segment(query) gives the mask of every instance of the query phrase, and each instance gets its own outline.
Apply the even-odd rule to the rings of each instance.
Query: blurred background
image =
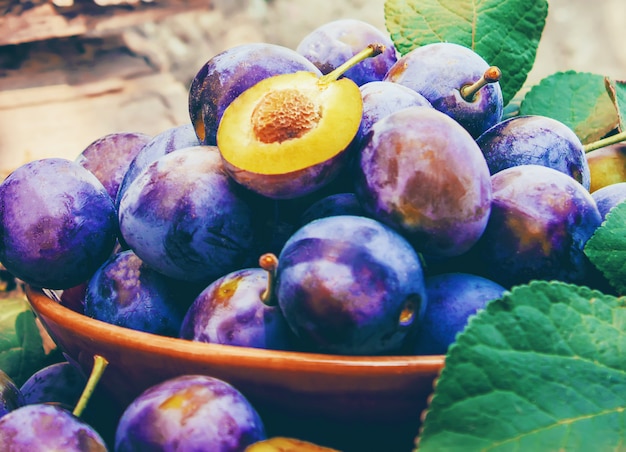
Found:
[[[305,35],[316,27],[331,20],[350,17],[364,20],[384,30],[384,0],[186,0],[53,0],[0,0],[0,165],[0,177],[4,178],[12,169],[35,158],[56,156],[73,159],[91,142],[103,135],[118,131],[137,131],[154,135],[168,128],[188,121],[187,90],[190,80],[209,58],[228,47],[248,42],[270,42],[294,48]],[[549,0],[549,14],[535,65],[527,80],[528,86],[557,71],[573,69],[626,79],[626,56],[623,21],[626,16],[626,0]]]

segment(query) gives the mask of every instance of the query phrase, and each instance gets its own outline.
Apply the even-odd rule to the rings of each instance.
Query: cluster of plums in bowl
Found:
[[[0,184],[0,263],[27,284],[32,307],[67,356],[88,370],[95,354],[110,360],[102,384],[125,407],[143,391],[176,376],[208,375],[227,381],[249,398],[279,433],[281,421],[317,418],[391,426],[411,423],[413,436],[447,349],[475,312],[513,286],[535,279],[554,279],[591,285],[602,284],[583,254],[583,246],[603,219],[590,190],[590,170],[582,143],[566,125],[544,116],[504,117],[498,70],[470,49],[453,43],[428,44],[399,57],[389,37],[364,21],[342,20],[323,25],[304,38],[296,50],[268,43],[243,44],[214,56],[199,70],[189,89],[190,122],[151,136],[129,132],[112,133],[93,142],[73,161],[55,158],[36,160],[19,167]]]

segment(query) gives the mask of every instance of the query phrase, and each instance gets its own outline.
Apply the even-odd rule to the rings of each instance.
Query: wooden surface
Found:
[[[210,0],[174,0],[132,1],[76,0],[63,2],[57,1],[57,5],[66,4],[70,6],[57,6],[51,1],[44,2],[29,8],[18,6],[21,2],[13,0],[3,0],[0,4],[0,10],[4,13],[0,18],[0,46],[76,35],[97,36],[118,31],[130,26],[145,22],[157,20],[181,12],[187,12],[194,9],[209,10],[211,4]],[[100,5],[109,3],[106,7]]]

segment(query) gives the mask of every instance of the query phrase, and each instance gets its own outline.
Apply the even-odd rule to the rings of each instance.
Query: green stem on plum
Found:
[[[377,56],[385,51],[385,45],[378,43],[374,43],[368,45],[365,49],[356,54],[352,57],[329,73],[320,77],[319,82],[321,84],[326,84],[335,81],[348,70],[357,64],[368,58]]]
[[[277,303],[274,294],[274,289],[276,272],[278,265],[278,258],[272,253],[264,253],[259,259],[259,266],[267,272],[267,286],[261,295],[261,299],[263,303],[269,306],[275,306]]]
[[[626,131],[621,132],[591,143],[584,145],[584,149],[586,153],[611,145],[626,141]]]
[[[102,375],[108,364],[108,360],[100,355],[94,355],[94,364],[85,387],[72,413],[77,417],[81,416],[85,408],[102,376]]]
[[[500,69],[496,66],[489,66],[479,80],[471,84],[465,85],[460,88],[461,97],[468,102],[473,102],[478,91],[485,86],[492,83],[498,82],[500,79],[502,74]]]

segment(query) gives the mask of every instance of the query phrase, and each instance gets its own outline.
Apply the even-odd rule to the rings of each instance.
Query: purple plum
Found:
[[[167,129],[153,137],[149,142],[145,144],[130,163],[120,183],[119,191],[116,198],[116,206],[119,206],[119,200],[130,184],[137,176],[143,170],[156,159],[173,151],[179,149],[200,145],[200,143],[191,124],[184,124]]]
[[[475,138],[494,125],[501,121],[503,112],[503,100],[501,88],[497,81],[484,85],[467,101],[461,93],[463,87],[472,85],[482,79],[490,66],[480,55],[470,48],[450,42],[438,42],[417,47],[404,55],[390,68],[384,80],[394,82],[409,87],[424,96],[434,108],[447,114],[463,126]]]
[[[316,219],[330,216],[341,215],[348,215],[367,216],[358,199],[355,193],[348,192],[346,193],[336,193],[322,198],[312,204],[301,214],[300,218],[299,225],[302,226]]]
[[[456,339],[456,335],[464,329],[470,317],[486,306],[488,302],[501,297],[506,290],[503,286],[489,279],[474,274],[454,272],[456,273],[444,273],[426,277],[425,282],[427,302],[423,319],[420,323],[414,352],[418,355],[429,354],[445,354],[450,346]]]
[[[131,250],[125,250],[114,255],[98,269],[88,283],[84,300],[84,315],[112,324],[136,330],[172,337],[177,337],[185,313],[194,298],[189,292],[189,283],[166,277],[145,263]]]
[[[413,106],[428,106],[432,107],[429,101],[420,94],[409,88],[399,84],[386,81],[373,81],[360,86],[363,100],[363,110],[361,123],[353,144],[358,148],[361,148],[366,136],[370,131],[373,124],[379,120],[400,109]]]
[[[94,174],[75,162],[59,158],[45,158],[30,162],[14,170],[0,185],[0,260],[8,271],[28,284],[48,289],[66,289],[86,281],[109,256],[114,248],[118,233],[118,223],[114,204],[106,189]]]
[[[271,76],[300,71],[306,71],[321,75],[317,67],[303,56],[294,50],[283,46],[267,43],[247,43],[232,47],[210,58],[201,68],[192,81],[189,92],[189,115],[197,136],[202,143],[208,145],[216,145],[217,129],[224,111],[237,96],[260,81]]]
[[[0,418],[0,443],[2,450],[9,451],[46,452],[57,450],[67,452],[104,452],[108,450],[105,442],[98,432],[88,424],[65,409],[57,405],[45,404],[29,404],[14,410]]]
[[[133,132],[118,132],[109,134],[99,138],[87,146],[76,158],[77,163],[89,170],[100,180],[113,200],[116,199],[119,187],[132,161],[139,152],[153,137],[146,134]]]
[[[258,413],[241,392],[231,385],[214,377],[197,375],[183,375],[160,383],[149,388],[132,401],[121,416],[115,436],[115,452],[176,450],[183,451],[241,452],[252,443],[266,439],[265,427]]]
[[[273,291],[268,282],[268,271],[261,268],[247,268],[232,272],[220,278],[208,286],[195,300],[187,312],[182,324],[180,332],[180,338],[203,342],[278,350],[293,349],[294,337],[279,307],[263,297],[270,297]]]
[[[603,220],[605,219],[610,210],[626,199],[626,182],[619,182],[607,185],[600,188],[591,193],[592,197],[596,203]]]
[[[555,169],[539,165],[520,165],[502,170],[492,176],[493,196],[492,210],[485,232],[471,252],[477,269],[481,265],[483,275],[507,288],[517,284],[523,284],[535,279],[546,280],[556,279],[566,282],[583,284],[590,273],[590,264],[583,251],[585,244],[603,220],[594,199],[582,185],[571,177]]]
[[[452,256],[462,254],[474,245],[483,232],[489,217],[492,196],[490,176],[486,162],[475,141],[465,129],[447,115],[433,108],[420,106],[405,108],[389,115],[373,125],[367,141],[359,156],[356,170],[355,191],[360,203],[369,216],[389,225],[400,232],[422,253],[435,256]]]
[[[221,157],[215,146],[197,146],[174,151],[155,160],[132,182],[120,200],[119,211],[120,231],[125,242],[147,265],[172,278],[207,285],[216,279],[232,271],[248,266],[255,241],[255,229],[250,206],[243,197],[238,194],[239,187],[224,171]]]
[[[422,266],[417,253],[400,234],[376,220],[359,216],[339,215],[314,220],[296,231],[288,240],[280,253],[275,287],[277,299],[287,321],[305,348],[322,352],[356,355],[377,355],[397,352],[406,338],[417,326],[423,309],[425,294]]]
[[[565,124],[555,119],[539,115],[528,115],[509,118],[493,126],[477,138],[477,142],[486,159],[491,174],[516,165],[531,164],[541,165],[553,168],[571,176],[588,189],[590,185],[590,172],[583,144],[573,131]]]
[[[26,399],[21,389],[17,386],[15,382],[7,373],[0,369],[0,418],[6,414],[26,404]]]
[[[344,73],[343,77],[350,78],[359,86],[372,81],[380,81],[397,60],[396,50],[394,44],[389,35],[371,24],[361,20],[348,18],[335,20],[324,24],[314,29],[303,38],[296,47],[296,51],[301,54],[314,64],[323,74],[328,74],[369,45],[377,43],[385,46],[384,51],[379,55],[361,62]]]

